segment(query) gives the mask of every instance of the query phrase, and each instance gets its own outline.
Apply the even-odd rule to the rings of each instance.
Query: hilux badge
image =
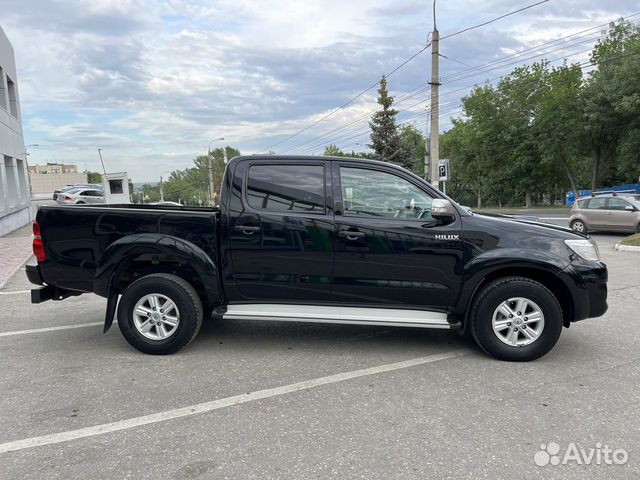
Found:
[[[435,234],[435,239],[440,240],[457,240],[459,239],[459,235],[457,234],[448,234],[450,235],[444,234]]]

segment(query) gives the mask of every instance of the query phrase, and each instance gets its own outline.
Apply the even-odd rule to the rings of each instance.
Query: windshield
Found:
[[[634,198],[636,197],[633,197],[626,199],[637,208],[640,209],[640,199]]]

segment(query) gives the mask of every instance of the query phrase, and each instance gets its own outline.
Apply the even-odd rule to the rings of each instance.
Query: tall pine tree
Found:
[[[403,165],[403,158],[402,145],[396,122],[396,116],[398,111],[392,108],[394,98],[388,94],[386,77],[383,75],[380,82],[379,95],[377,100],[382,109],[373,114],[369,124],[371,131],[371,144],[367,145],[375,152],[376,159],[396,163]]]

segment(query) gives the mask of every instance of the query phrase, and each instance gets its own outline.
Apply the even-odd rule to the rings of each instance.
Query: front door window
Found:
[[[366,216],[401,219],[432,220],[431,213],[432,198],[423,191],[408,181],[395,175],[384,172],[359,168],[341,167],[340,172],[344,215]]]

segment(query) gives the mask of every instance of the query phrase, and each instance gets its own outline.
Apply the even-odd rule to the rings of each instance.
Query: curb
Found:
[[[5,286],[9,281],[16,273],[22,269],[29,260],[33,254],[32,252],[29,252],[22,262],[14,269],[10,271],[6,278],[0,278],[0,289],[4,288]]]
[[[640,253],[640,246],[623,245],[619,243],[617,243],[614,248],[614,250],[619,251],[635,252]]]

